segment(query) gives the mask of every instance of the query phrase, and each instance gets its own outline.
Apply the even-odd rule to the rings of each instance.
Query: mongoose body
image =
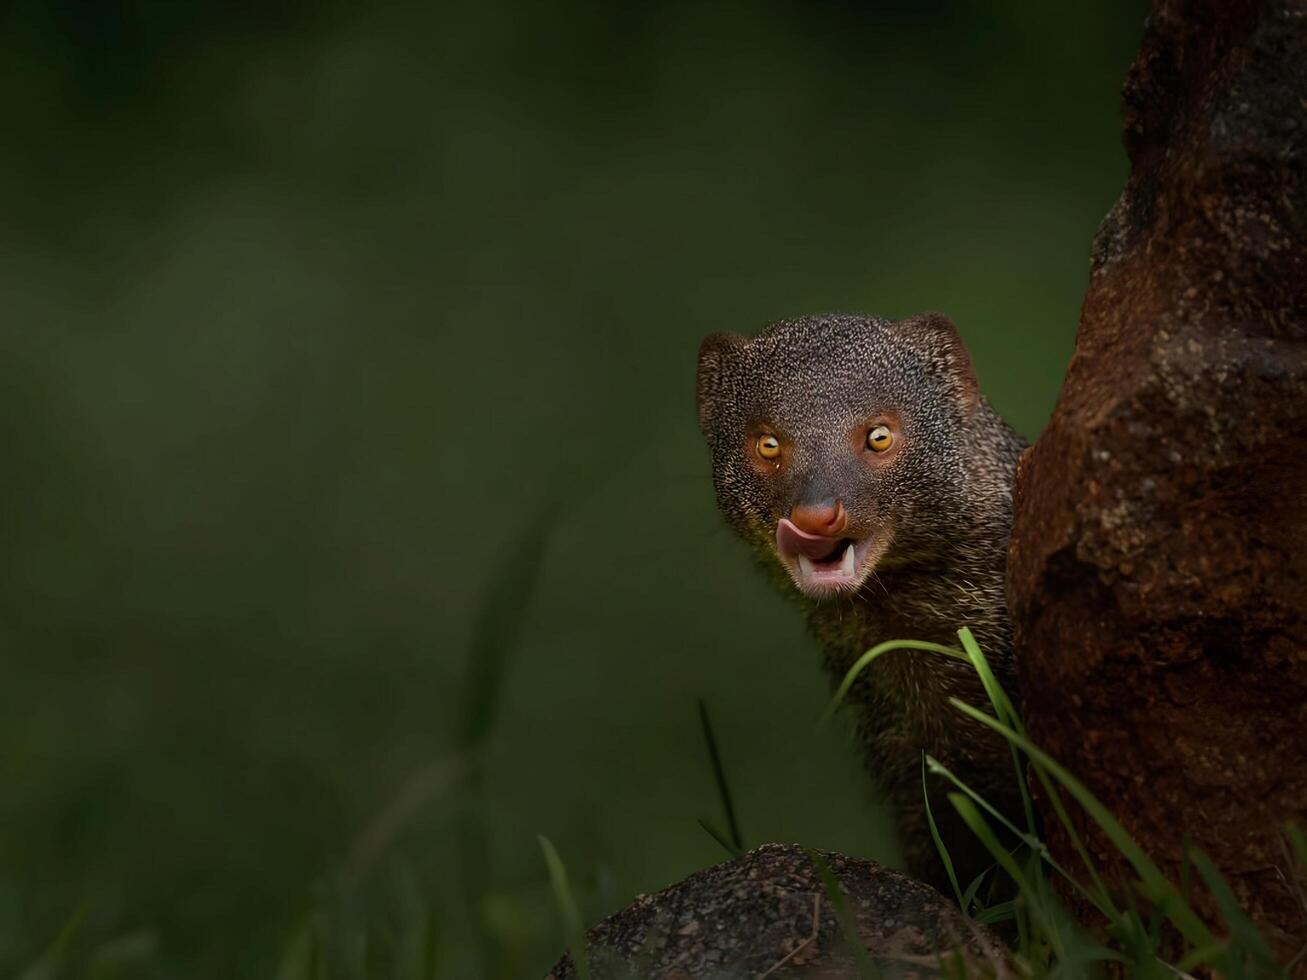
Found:
[[[969,357],[953,323],[937,313],[897,320],[851,315],[812,316],[774,324],[752,339],[718,333],[705,339],[698,355],[698,408],[700,424],[711,451],[716,498],[729,523],[753,548],[777,582],[804,605],[834,684],[864,651],[890,639],[928,640],[956,647],[959,627],[971,628],[1004,687],[1015,696],[1004,580],[1015,465],[1025,443],[982,397]],[[861,676],[849,695],[867,769],[888,791],[897,809],[905,854],[913,872],[939,886],[947,883],[926,823],[921,777],[923,753],[930,753],[1012,817],[1018,789],[1004,741],[958,713],[947,701],[951,697],[987,707],[980,681],[970,666],[929,652],[897,651],[878,658]],[[991,861],[939,792],[931,791],[932,809],[965,884]]]

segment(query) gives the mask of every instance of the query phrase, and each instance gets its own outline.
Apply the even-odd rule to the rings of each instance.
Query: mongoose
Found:
[[[869,647],[888,639],[917,639],[957,646],[957,628],[971,628],[1005,689],[1016,698],[1004,580],[1015,466],[1025,442],[982,397],[969,355],[953,323],[942,314],[926,313],[896,321],[864,315],[819,315],[774,323],[752,339],[718,332],[701,342],[697,376],[698,418],[710,451],[718,507],[782,587],[804,604],[834,684]],[[905,855],[912,872],[941,888],[949,888],[926,822],[921,771],[923,752],[931,753],[1007,815],[1019,818],[1018,789],[1008,749],[1002,739],[961,715],[946,701],[951,695],[988,709],[981,683],[969,665],[933,653],[902,650],[884,655],[867,669],[849,694],[866,766],[896,805]],[[992,861],[949,804],[937,778],[931,777],[931,807],[964,886]]]

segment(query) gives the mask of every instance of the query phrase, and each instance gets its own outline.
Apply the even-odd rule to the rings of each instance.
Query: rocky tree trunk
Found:
[[[1020,466],[1008,594],[1029,729],[1034,739],[1085,781],[1178,884],[1185,835],[1214,860],[1247,910],[1286,957],[1307,943],[1307,904],[1281,833],[1286,821],[1307,822],[1307,2],[1300,0],[1158,0],[1125,87],[1125,140],[1133,173],[1096,237],[1074,356],[1052,421]],[[1098,857],[1113,868],[1111,851],[1097,838]],[[1215,923],[1215,909],[1198,898],[1195,906]]]

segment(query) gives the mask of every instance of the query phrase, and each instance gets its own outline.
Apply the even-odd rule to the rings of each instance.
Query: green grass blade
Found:
[[[889,652],[902,649],[928,651],[963,661],[968,660],[966,654],[954,648],[925,641],[899,640],[890,640],[879,644],[866,651],[849,669],[818,723],[819,728],[825,727],[846,696],[850,688],[864,669],[880,656]]]
[[[1008,818],[1000,812],[982,796],[957,776],[947,767],[928,753],[925,757],[931,772],[944,777],[969,796],[977,804],[1001,824],[1016,837],[1032,849],[1046,853],[1046,847],[1039,838],[1020,829]]]
[[[1110,841],[1132,866],[1143,884],[1145,897],[1162,906],[1164,912],[1191,944],[1198,946],[1211,944],[1215,937],[1162,874],[1160,870],[1117,820],[1084,785],[1028,739],[997,720],[955,698],[950,698],[956,709],[1000,733],[1043,767],[1065,789],[1099,826]]]
[[[19,975],[18,980],[52,980],[60,974],[64,959],[86,916],[86,906],[83,904],[70,916],[54,939],[37,960]]]
[[[977,875],[968,886],[962,897],[963,907],[964,911],[970,908],[973,903],[978,901],[977,896],[980,889],[989,873],[998,864],[994,864]]]
[[[1011,700],[999,683],[980,647],[969,628],[963,626],[957,632],[963,651],[981,679],[984,688],[999,717],[1016,730],[1022,731],[1020,719]]]
[[[721,832],[705,818],[698,818],[698,825],[723,848],[733,858],[740,858],[744,852],[736,848],[727,835]]]
[[[1080,858],[1090,878],[1094,904],[1100,908],[1110,921],[1118,920],[1121,914],[1101,879],[1094,863],[1061,798],[1061,794],[1055,782],[1045,768],[1034,757],[1028,757],[1032,768],[1044,791],[1045,795],[1059,822],[1067,834],[1072,847]]]
[[[585,934],[579,911],[569,884],[566,868],[552,842],[540,834],[538,838],[544,856],[556,902],[563,919],[566,939],[573,963],[581,980],[589,980],[589,968],[585,943]]]
[[[1092,904],[1106,916],[1113,918],[1114,909],[1109,902],[1103,901],[1101,895],[1092,892],[1073,876],[1054,858],[1043,840],[1032,834],[1021,831],[982,796],[940,762],[927,754],[927,761],[932,771],[948,779],[1021,841],[1030,851],[1068,882],[1084,899]]]
[[[1224,941],[1217,942],[1190,950],[1175,966],[1176,970],[1182,973],[1190,973],[1197,967],[1207,965],[1214,965],[1221,961],[1226,955],[1228,950],[1228,943]]]
[[[1015,901],[1010,900],[998,903],[983,910],[974,917],[976,921],[983,924],[992,924],[1010,920],[1016,915],[1016,906]]]
[[[857,974],[865,980],[877,980],[879,972],[867,949],[862,942],[852,915],[836,877],[819,854],[808,848],[807,853],[822,881],[825,893],[839,923],[842,935],[854,961]]]
[[[1080,886],[1081,892],[1112,921],[1118,919],[1120,914],[1099,876],[1096,868],[1077,830],[1071,821],[1055,785],[1035,759],[1031,758],[1031,765],[1059,821],[1067,833],[1073,848],[1080,857],[1089,876],[1091,885],[1089,891]],[[960,640],[978,673],[994,707],[998,718],[1019,734],[1025,736],[1024,726],[1009,697],[999,684],[969,629],[963,628],[959,633]],[[1018,774],[1018,782],[1027,823],[1033,833],[1036,827],[1032,804],[1024,774]],[[1059,869],[1068,881],[1075,882],[1066,872]]]
[[[931,835],[957,900],[960,911],[964,914],[968,914],[968,906],[964,901],[963,896],[951,857],[939,831],[932,811],[926,779],[926,764],[927,756],[923,756],[921,777],[922,781],[922,790],[928,824]]]
[[[1258,976],[1275,969],[1274,957],[1263,936],[1241,907],[1236,897],[1226,881],[1209,857],[1201,849],[1194,849],[1191,853],[1191,860],[1216,904],[1230,932],[1229,952],[1232,957],[1246,957],[1259,966]]]
[[[699,714],[703,736],[707,747],[718,792],[723,808],[732,849],[736,856],[743,854],[746,850],[731,792],[706,704],[700,698],[698,704]]]
[[[1025,874],[1011,854],[1003,847],[976,806],[965,794],[955,792],[948,794],[948,798],[970,830],[975,835],[1018,886],[1022,893],[1030,892],[1031,886]]]
[[[1022,731],[1020,720],[1011,701],[998,682],[977,642],[968,628],[964,627],[958,630],[959,639],[973,667],[979,676],[998,717],[1016,731]],[[1033,801],[1030,796],[1026,773],[1017,747],[1009,743],[1017,785],[1022,800],[1023,812],[1029,832],[1034,835],[1038,827],[1034,813]]]
[[[277,980],[313,980],[317,940],[313,923],[311,917],[307,919],[296,929],[282,951],[275,976]]]
[[[950,793],[948,798],[966,824],[1017,885],[1021,900],[1057,952],[1061,953],[1060,938],[1050,918],[1046,914],[1035,886],[1013,857],[1002,845],[975,804],[964,793]]]

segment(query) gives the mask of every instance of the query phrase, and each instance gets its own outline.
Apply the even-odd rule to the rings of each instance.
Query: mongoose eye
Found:
[[[778,439],[772,435],[761,435],[757,442],[757,452],[763,458],[769,460],[773,460],[779,457],[781,452],[781,447]]]
[[[890,429],[884,425],[878,425],[869,430],[866,441],[867,447],[873,451],[879,453],[884,452],[892,446],[894,438]]]

